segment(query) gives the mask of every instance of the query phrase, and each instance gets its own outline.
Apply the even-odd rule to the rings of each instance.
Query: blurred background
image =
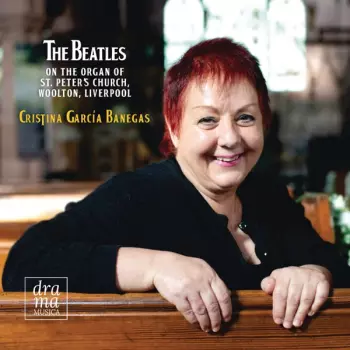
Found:
[[[324,240],[343,243],[350,259],[350,0],[103,0],[95,1],[73,0],[0,0],[0,251],[0,269],[10,247],[29,226],[43,219],[49,218],[63,210],[69,202],[77,201],[114,174],[130,170],[162,159],[158,149],[164,129],[162,113],[162,85],[165,72],[190,46],[204,39],[225,36],[242,43],[259,59],[268,84],[274,118],[266,140],[263,156],[256,167],[256,171],[268,172],[281,177],[295,198],[310,192],[327,194],[302,200],[307,215]],[[132,94],[132,98],[39,98],[38,88],[47,68],[72,67],[115,67],[113,62],[59,61],[47,62],[45,39],[54,39],[58,46],[70,46],[70,40],[77,39],[85,46],[126,46],[129,56],[123,63]],[[94,110],[96,114],[112,108],[116,113],[148,113],[151,117],[150,124],[20,124],[17,112],[23,109],[30,113],[64,113],[71,108],[77,113],[86,113]]]
[[[113,174],[134,169],[162,158],[158,150],[164,127],[162,113],[162,84],[165,71],[173,63],[192,45],[201,40],[222,36],[230,37],[246,45],[259,59],[269,87],[274,120],[266,139],[265,150],[256,170],[279,174],[298,195],[306,191],[318,192],[331,191],[343,194],[350,191],[350,97],[350,0],[250,0],[240,1],[218,0],[102,0],[90,2],[79,0],[0,0],[0,184],[3,191],[26,185],[61,181],[78,182],[104,181]],[[49,67],[113,67],[113,62],[59,61],[47,62],[45,39],[54,39],[57,46],[70,46],[70,39],[80,39],[84,46],[126,46],[129,58],[123,62],[132,94],[132,98],[39,98],[38,93],[40,78],[45,77],[45,69]],[[17,112],[25,108],[28,113],[64,113],[71,108],[78,113],[101,112],[108,108],[118,113],[150,113],[151,124],[20,124]]]
[[[0,0],[0,184],[24,185],[58,180],[75,181],[102,181],[115,173],[133,169],[161,158],[158,147],[163,131],[163,123],[161,107],[162,83],[165,71],[188,47],[201,40],[225,35],[245,44],[259,59],[270,90],[274,122],[267,137],[265,152],[256,170],[276,172],[300,194],[305,190],[323,192],[327,184],[327,173],[335,171],[337,192],[346,192],[346,174],[350,168],[350,0],[249,0],[243,1],[209,0],[102,0],[91,2],[80,0]],[[132,99],[109,98],[39,98],[37,89],[47,67],[74,67],[87,66],[88,62],[46,62],[46,46],[41,43],[45,39],[55,39],[57,45],[70,46],[70,39],[80,39],[84,46],[127,46],[128,58],[124,63],[128,80],[131,86]],[[29,113],[57,113],[73,108],[78,114],[93,110],[97,113],[107,108],[122,112],[150,114],[152,118],[151,124],[48,124],[43,126],[36,124],[19,124],[18,111],[25,108]],[[113,67],[113,62],[90,62],[91,67]]]

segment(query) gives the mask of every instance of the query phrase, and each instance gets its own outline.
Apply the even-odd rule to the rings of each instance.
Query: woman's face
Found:
[[[257,92],[247,81],[238,82],[229,88],[224,88],[212,80],[202,84],[191,83],[185,94],[184,105],[184,115],[178,136],[172,134],[172,140],[177,150],[176,157],[184,173],[189,179],[200,191],[218,193],[226,192],[237,188],[251,170],[258,160],[263,150],[264,137],[262,116],[259,108]]]

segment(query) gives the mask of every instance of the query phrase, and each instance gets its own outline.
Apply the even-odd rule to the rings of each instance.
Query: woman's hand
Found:
[[[222,320],[227,322],[231,319],[232,313],[231,294],[229,290],[213,269],[202,259],[184,256],[179,254],[168,252],[163,252],[155,257],[153,264],[153,282],[154,286],[163,297],[176,306],[177,310],[181,312],[187,321],[193,324],[198,322],[203,331],[207,332],[211,329],[215,332],[219,331]]]
[[[316,265],[304,265],[300,267],[289,267],[274,270],[269,277],[264,278],[261,283],[261,288],[267,293],[273,295],[273,318],[276,324],[283,324],[284,328],[299,327],[302,325],[307,315],[312,316],[317,312],[327,299],[330,291],[332,278],[330,273],[326,268]]]

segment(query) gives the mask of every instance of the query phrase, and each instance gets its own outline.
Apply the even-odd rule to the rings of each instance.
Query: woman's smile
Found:
[[[239,153],[232,156],[219,156],[215,157],[215,155],[213,158],[216,164],[222,167],[233,167],[238,165],[241,163],[243,156],[244,158],[244,153],[242,152],[243,153]]]

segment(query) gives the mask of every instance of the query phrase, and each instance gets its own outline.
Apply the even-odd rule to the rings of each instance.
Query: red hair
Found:
[[[269,104],[269,100],[268,91],[265,80],[261,72],[258,59],[254,56],[243,46],[227,38],[218,38],[201,42],[190,48],[177,63],[172,66],[168,71],[165,78],[163,92],[163,112],[165,119],[165,129],[162,141],[159,148],[162,154],[167,157],[175,154],[175,148],[170,137],[169,126],[174,134],[178,134],[183,116],[184,98],[186,90],[190,84],[195,81],[200,83],[208,79],[215,79],[223,83],[223,87],[230,85],[238,81],[246,80],[257,90],[259,105],[263,118],[264,127],[267,128],[271,121],[271,112]]]

